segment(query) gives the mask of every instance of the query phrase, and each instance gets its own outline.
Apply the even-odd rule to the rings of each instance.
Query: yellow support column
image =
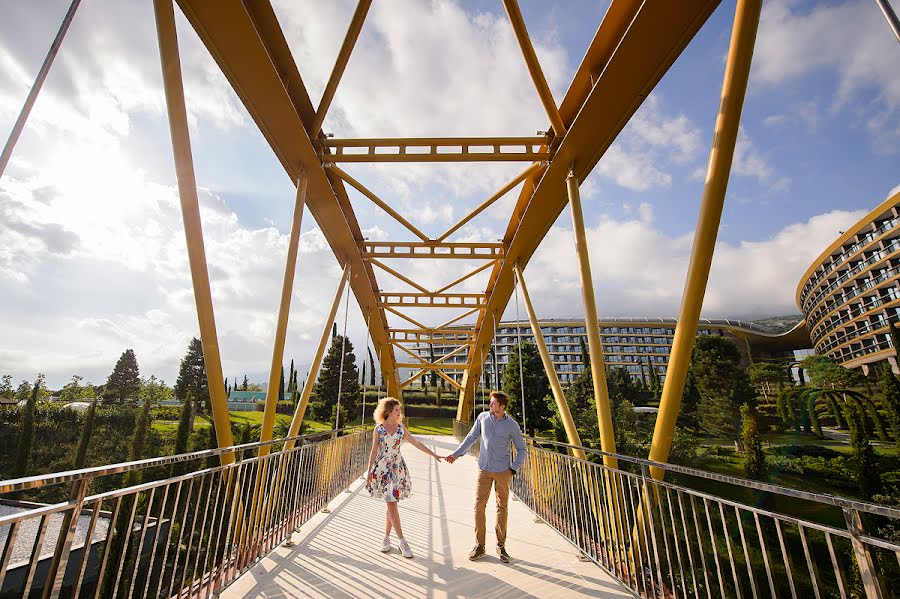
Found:
[[[276,324],[275,337],[263,419],[260,435],[260,442],[272,441],[282,368],[286,331],[289,315],[300,233],[308,180],[305,172],[297,182],[294,210],[285,267],[278,319]],[[260,532],[260,523],[268,520],[271,508],[271,501],[265,510],[263,504],[265,498],[268,469],[268,460],[261,460],[254,487],[250,518],[251,529]],[[266,445],[259,448],[258,455],[261,457],[270,455],[271,445]]]
[[[295,198],[295,205],[286,260],[278,319],[276,326],[275,337],[264,413],[260,436],[260,442],[272,441],[276,412],[276,407],[282,369],[286,332],[289,315],[302,219],[307,188],[308,179],[305,172],[297,182],[297,190]],[[271,446],[264,446],[259,449],[259,456],[269,455]]]
[[[318,347],[311,363],[309,371],[289,429],[288,436],[295,437],[299,432],[316,378],[331,335],[332,324],[336,316],[342,295],[349,276],[350,266],[349,261],[345,266],[328,316],[325,323]],[[296,441],[288,441],[285,445],[285,450],[293,449]]]
[[[571,414],[540,329],[520,268],[516,265],[514,271],[521,288],[524,302],[539,353],[550,383],[554,398],[570,444],[580,447],[581,441]],[[586,459],[585,453],[580,449],[573,449],[573,455],[580,459]]]
[[[573,229],[578,260],[584,309],[594,395],[602,450],[614,454],[616,449],[602,347],[598,325],[598,321],[589,256],[584,227],[583,213],[580,200],[579,183],[574,171],[570,168],[567,178],[567,188],[573,224]],[[611,456],[603,456],[604,465],[613,468],[618,468],[617,458]]]
[[[719,111],[716,122],[708,169],[679,316],[648,459],[659,462],[667,462],[675,428],[709,274],[728,182],[748,79],[761,8],[761,0],[738,0],[723,83]],[[665,474],[662,469],[650,467],[653,479],[661,480]]]
[[[233,445],[233,441],[223,379],[202,229],[192,158],[172,0],[154,0],[154,5],[160,50],[165,95],[174,155],[178,187],[202,345],[218,446],[228,447]],[[234,463],[233,453],[221,454],[222,464]]]

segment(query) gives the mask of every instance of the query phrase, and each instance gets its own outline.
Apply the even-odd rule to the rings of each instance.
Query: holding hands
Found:
[[[449,455],[448,455],[443,458],[447,463],[452,464],[456,461],[457,457],[455,455],[451,454]]]

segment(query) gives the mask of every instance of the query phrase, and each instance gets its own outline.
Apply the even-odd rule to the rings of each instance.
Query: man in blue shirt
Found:
[[[469,560],[477,560],[485,554],[485,508],[493,485],[496,493],[497,515],[496,533],[498,554],[502,562],[509,563],[510,559],[505,547],[507,529],[509,485],[511,478],[524,464],[526,451],[522,433],[516,421],[505,412],[510,396],[500,391],[493,391],[491,395],[489,411],[478,416],[471,431],[455,451],[445,459],[452,464],[457,458],[466,453],[480,436],[479,475],[478,473],[475,507],[475,523],[476,545],[469,555]],[[516,448],[516,460],[511,462],[510,451],[511,442]]]

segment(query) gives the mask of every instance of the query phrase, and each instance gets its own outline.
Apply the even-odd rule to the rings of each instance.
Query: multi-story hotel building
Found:
[[[660,380],[664,380],[677,322],[675,318],[604,318],[598,323],[605,361],[608,366],[625,368],[634,378],[649,382],[650,368],[656,369]],[[802,322],[787,332],[781,333],[755,323],[732,320],[701,319],[697,335],[723,335],[735,341],[746,362],[758,360],[792,361],[794,350],[810,348],[809,337]],[[582,346],[588,347],[584,320],[544,320],[539,325],[561,383],[571,383],[583,369]],[[500,322],[493,345],[496,354],[497,371],[500,376],[519,340],[535,342],[528,322]],[[457,349],[453,345],[435,345],[435,360]],[[485,356],[485,372],[493,381],[494,369],[492,356]],[[468,360],[464,351],[447,359],[447,363],[464,363]],[[458,379],[463,372],[448,369],[444,372]],[[419,347],[420,355],[425,357],[430,349]]]
[[[849,368],[862,367],[867,374],[870,365],[887,360],[897,372],[897,363],[887,322],[900,320],[900,286],[897,281],[900,270],[900,192],[893,195],[845,232],[812,263],[800,281],[796,296],[798,305],[805,316],[811,339],[817,353],[830,356]]]

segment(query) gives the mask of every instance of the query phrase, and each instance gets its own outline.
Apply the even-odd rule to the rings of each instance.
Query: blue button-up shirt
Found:
[[[503,472],[511,468],[517,471],[523,466],[526,455],[525,443],[520,429],[515,420],[507,414],[498,420],[489,412],[484,412],[476,418],[475,424],[453,455],[459,457],[467,452],[477,439],[481,438],[479,461],[479,469],[491,472]],[[511,465],[510,450],[511,442],[517,449],[515,461]]]

